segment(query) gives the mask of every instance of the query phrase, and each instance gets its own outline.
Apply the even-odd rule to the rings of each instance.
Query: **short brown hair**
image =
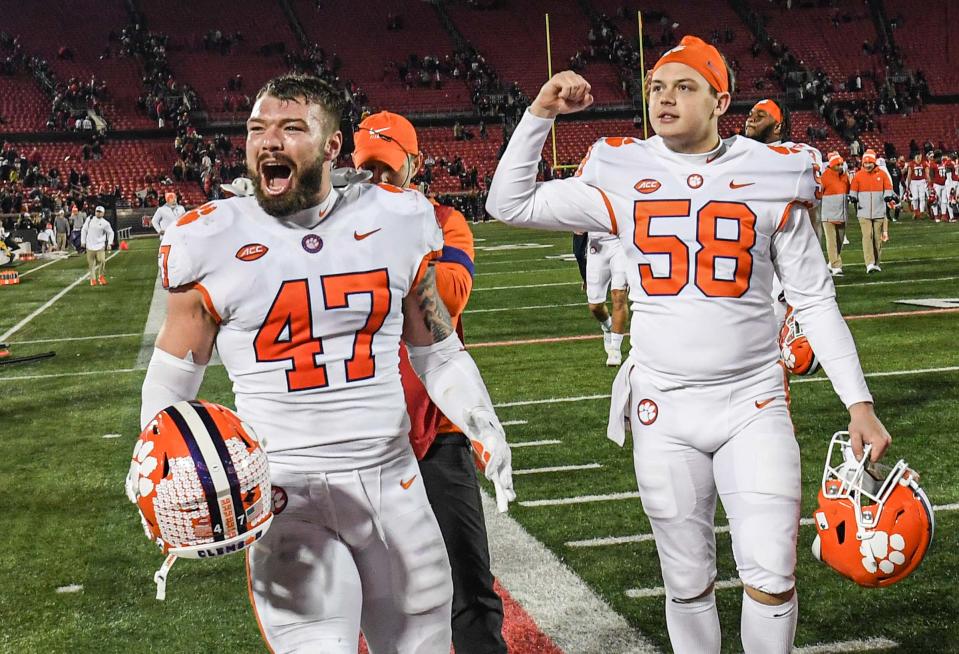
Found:
[[[333,129],[338,129],[346,103],[342,93],[331,84],[320,78],[308,75],[296,74],[286,74],[272,78],[266,82],[256,95],[257,101],[266,94],[281,100],[300,102],[304,101],[308,104],[315,104],[320,106],[328,118]]]

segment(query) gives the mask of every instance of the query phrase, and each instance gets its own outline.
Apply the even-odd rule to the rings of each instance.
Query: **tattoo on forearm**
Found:
[[[440,298],[436,284],[434,267],[430,266],[416,289],[418,303],[426,325],[430,329],[435,343],[448,338],[453,332],[452,319],[446,307]]]

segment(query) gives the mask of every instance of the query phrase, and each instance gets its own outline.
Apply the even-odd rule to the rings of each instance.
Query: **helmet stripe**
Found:
[[[194,462],[197,476],[203,489],[209,512],[214,541],[220,541],[225,539],[225,527],[218,501],[218,490],[212,474],[212,468],[219,465],[218,457],[214,455],[210,462],[213,466],[208,463],[204,455],[204,449],[213,449],[209,442],[207,448],[202,448],[197,439],[193,427],[199,427],[195,432],[202,435],[204,431],[202,423],[197,419],[195,410],[185,401],[181,401],[165,410],[179,430]],[[188,421],[188,416],[194,419]]]
[[[247,521],[241,496],[241,486],[236,471],[234,463],[231,457],[220,429],[206,405],[199,401],[190,402],[210,434],[216,434],[212,441],[225,472],[229,483],[231,497],[233,505],[233,514],[237,533],[245,533],[248,528]]]

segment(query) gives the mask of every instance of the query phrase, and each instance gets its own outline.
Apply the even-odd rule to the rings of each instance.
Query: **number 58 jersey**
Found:
[[[429,260],[441,254],[443,239],[430,202],[416,191],[366,184],[349,187],[337,195],[324,217],[318,207],[303,211],[287,222],[266,214],[252,197],[213,202],[185,215],[166,233],[159,253],[162,281],[165,288],[196,288],[219,326],[215,345],[232,381],[238,415],[255,429],[271,459],[296,463],[301,469],[329,472],[381,465],[407,448],[409,425],[399,373],[399,345],[403,324],[402,301],[425,274]],[[319,223],[308,229],[298,225]]]

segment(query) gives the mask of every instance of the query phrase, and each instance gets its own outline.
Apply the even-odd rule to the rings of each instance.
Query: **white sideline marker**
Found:
[[[526,447],[531,447],[560,444],[563,441],[555,439],[546,439],[548,440],[526,441],[524,442],[508,443],[509,447],[513,448]]]
[[[792,654],[832,654],[854,652],[875,651],[889,649],[899,646],[897,642],[884,638],[873,637],[873,638],[837,642],[793,648]]]
[[[520,501],[519,505],[526,507],[555,506],[597,502],[606,501],[613,501],[633,499],[639,499],[640,495],[638,491],[632,491],[630,492],[616,493],[600,495],[590,495],[564,498],[524,501]]]
[[[558,466],[513,470],[513,475],[523,475],[547,473],[599,469],[603,467],[600,463],[588,463],[590,464]]]
[[[636,599],[656,597],[664,597],[667,590],[663,587],[657,587],[655,588],[629,589],[623,592],[628,597],[632,599]],[[714,585],[714,590],[722,590],[741,587],[743,582],[738,578],[734,578],[728,580],[716,581]]]
[[[538,305],[516,307],[500,307],[494,308],[465,310],[463,314],[491,313],[495,312],[518,311],[540,309],[547,309],[565,307],[579,307],[584,306],[584,302],[578,302],[574,303]]]
[[[510,421],[501,422],[502,427],[508,426],[523,425],[528,424],[528,420],[512,420]]]
[[[105,434],[102,438],[107,439],[115,439],[120,438],[123,436],[120,434],[113,433],[109,434]]]
[[[658,654],[658,650],[630,625],[545,546],[532,536],[508,513],[499,513],[493,501],[485,491],[480,491],[488,530],[492,572],[541,629],[562,651],[580,654]]]
[[[124,333],[122,334],[112,334],[91,336],[59,338],[53,339],[45,339],[18,341],[13,341],[9,343],[10,345],[29,344],[54,343],[77,341],[95,340],[130,337],[139,336],[139,333]]]
[[[538,288],[562,286],[580,285],[582,281],[576,280],[578,281],[566,282],[561,282],[537,284],[525,285],[499,286],[479,288],[473,288],[472,292],[476,292],[502,290],[522,289],[531,288]],[[942,278],[946,280],[950,278]]]
[[[56,588],[56,592],[61,594],[66,593],[75,593],[83,590],[83,586],[78,584],[71,584]]]
[[[18,332],[35,318],[43,313],[67,293],[81,283],[89,278],[89,273],[84,273],[83,275],[60,291],[49,300],[0,336],[0,342],[7,342],[11,336]],[[118,250],[105,259],[109,261],[114,257],[121,252]]]

